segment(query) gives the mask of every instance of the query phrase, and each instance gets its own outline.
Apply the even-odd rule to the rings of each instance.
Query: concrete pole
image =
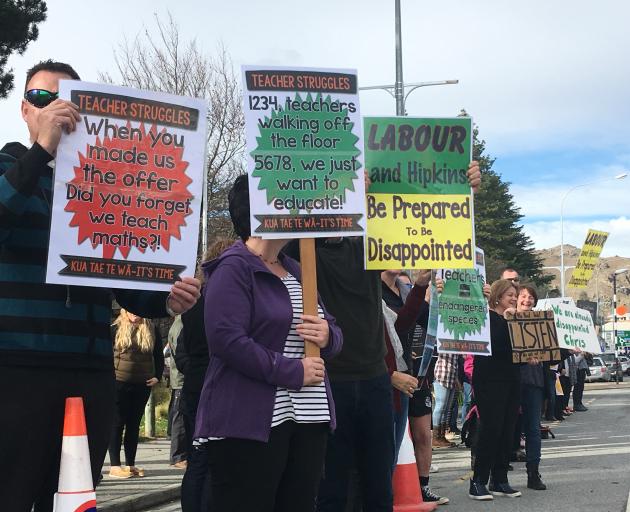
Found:
[[[151,389],[150,395],[145,408],[144,419],[145,437],[151,438],[155,438],[155,401],[154,396],[153,389]]]
[[[616,320],[616,310],[617,306],[616,285],[616,273],[613,273],[613,303],[612,308],[613,324],[612,328],[613,332],[613,343],[615,354],[617,356],[617,343]]]

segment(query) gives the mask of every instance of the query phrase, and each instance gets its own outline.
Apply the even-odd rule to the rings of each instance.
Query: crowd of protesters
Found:
[[[436,355],[425,378],[417,378],[428,321],[431,271],[419,271],[413,279],[399,271],[365,271],[362,238],[330,238],[317,240],[318,315],[304,315],[298,245],[287,240],[265,240],[251,235],[247,176],[237,178],[229,194],[229,211],[238,241],[216,240],[205,257],[200,278],[185,277],[165,293],[50,285],[44,283],[54,157],[63,131],[71,132],[80,118],[75,104],[56,98],[59,80],[80,78],[69,65],[46,60],[28,71],[22,111],[32,142],[30,149],[14,142],[3,147],[0,164],[0,295],[13,306],[0,311],[0,384],[15,391],[6,397],[4,434],[0,440],[0,453],[5,461],[20,461],[0,478],[3,507],[14,512],[50,511],[57,482],[65,396],[84,397],[94,483],[98,482],[105,454],[109,446],[112,478],[130,478],[144,474],[135,461],[140,420],[151,389],[161,378],[164,362],[160,339],[147,318],[181,315],[171,332],[168,346],[184,380],[173,387],[171,411],[173,446],[170,463],[186,469],[182,485],[183,511],[345,511],[350,493],[364,512],[393,510],[392,475],[407,424],[411,427],[422,499],[442,505],[450,501],[429,488],[432,450],[453,446],[446,436],[458,433],[458,395],[463,394],[462,419],[477,417],[469,498],[480,500],[522,495],[507,482],[511,458],[520,456],[521,432],[524,436],[529,489],[545,490],[539,471],[543,402],[547,395],[546,416],[560,419],[571,412],[567,397],[574,386],[574,411],[586,410],[581,401],[586,365],[582,354],[569,354],[555,367],[533,359],[522,365],[513,364],[506,316],[533,308],[537,299],[534,287],[520,286],[518,272],[508,268],[492,286],[484,288],[490,308],[491,356]],[[473,191],[481,181],[478,163],[471,162],[467,175]],[[110,333],[112,297],[124,308]],[[320,357],[305,356],[305,343],[317,345]],[[126,466],[120,464],[121,443],[124,447]]]

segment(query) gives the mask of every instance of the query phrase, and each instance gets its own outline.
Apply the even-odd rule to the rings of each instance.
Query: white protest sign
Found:
[[[263,66],[243,66],[243,78],[250,202],[251,225],[252,235],[268,238],[304,238],[363,235],[365,227],[365,194],[363,164],[363,142],[356,70],[287,68]]]
[[[108,85],[64,80],[60,84],[59,97],[78,104],[81,119],[73,133],[62,136],[56,158],[51,228],[46,283],[153,290],[168,290],[182,273],[194,275],[202,194],[207,125],[206,103],[202,100]]]
[[[578,348],[586,352],[597,353],[601,353],[601,349],[593,323],[591,314],[587,310],[576,308],[574,301],[561,298],[554,299],[544,299],[539,301],[535,309],[539,311],[550,310],[554,311],[554,320],[558,337],[558,343],[561,348],[572,349]]]

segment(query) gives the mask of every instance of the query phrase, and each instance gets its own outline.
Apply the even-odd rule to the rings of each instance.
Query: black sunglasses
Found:
[[[44,108],[57,99],[59,95],[58,92],[51,92],[47,90],[41,89],[32,89],[25,92],[24,99],[37,108]]]

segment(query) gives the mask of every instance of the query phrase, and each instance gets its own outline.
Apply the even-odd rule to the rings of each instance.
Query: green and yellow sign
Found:
[[[381,118],[364,118],[365,167],[371,181],[367,202],[366,269],[473,268],[474,248],[474,211],[471,191],[467,177],[468,166],[471,160],[472,122],[470,118],[409,118],[405,117]]]
[[[586,288],[589,281],[592,275],[609,233],[600,231],[589,230],[584,244],[568,285],[569,287],[578,288]]]

